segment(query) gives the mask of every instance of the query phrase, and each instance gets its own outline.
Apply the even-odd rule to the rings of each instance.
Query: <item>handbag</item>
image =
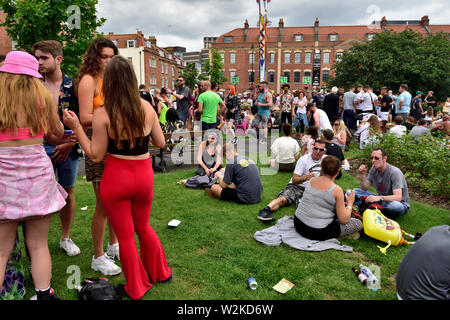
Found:
[[[78,292],[78,296],[80,300],[86,301],[91,300],[121,300],[113,285],[105,278],[88,278],[82,282],[81,287]]]

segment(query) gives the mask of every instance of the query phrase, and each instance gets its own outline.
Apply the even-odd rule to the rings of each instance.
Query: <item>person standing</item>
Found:
[[[202,131],[204,131],[217,128],[217,117],[218,111],[223,110],[226,108],[225,104],[218,94],[217,94],[211,90],[211,81],[202,81],[201,83],[202,89],[205,91],[198,97],[198,106],[196,110],[196,113],[201,115],[200,120],[202,124]]]
[[[408,85],[406,84],[401,84],[399,90],[400,94],[396,100],[395,110],[395,114],[401,116],[403,120],[404,122],[409,115],[411,100],[412,99],[411,95],[408,91]]]
[[[414,117],[415,121],[417,121],[421,119],[424,113],[424,111],[422,107],[422,93],[421,91],[417,91],[416,94],[416,96],[414,97],[411,105],[412,107],[410,111],[410,115]]]
[[[283,92],[280,96],[281,116],[281,122],[282,124],[287,122],[291,124],[293,119],[292,114],[295,114],[295,110],[292,110],[295,108],[294,103],[294,97],[289,91],[290,86],[288,84],[284,84],[282,88]]]
[[[355,86],[351,85],[349,89],[349,91],[345,92],[343,96],[343,120],[345,124],[349,130],[354,130],[355,128],[355,117],[356,109],[354,105],[354,101],[356,96],[355,92]]]
[[[190,94],[189,89],[185,84],[185,80],[184,76],[179,75],[177,79],[177,84],[176,91],[169,91],[168,93],[173,95],[176,99],[176,103],[178,116],[181,121],[186,125],[186,122],[189,116],[189,102]]]
[[[331,93],[327,94],[324,100],[323,105],[323,109],[327,115],[330,122],[338,115],[339,109],[339,96],[337,95],[338,91],[338,87],[334,87],[331,89]]]
[[[382,120],[389,121],[389,116],[391,108],[391,105],[393,101],[391,97],[388,94],[388,88],[386,87],[382,87],[381,90],[381,95],[382,97],[380,101],[380,119]]]
[[[0,69],[0,210],[0,283],[3,284],[6,266],[14,246],[19,222],[23,222],[25,226],[25,237],[26,245],[29,251],[31,263],[31,272],[38,300],[60,300],[51,287],[52,262],[48,246],[48,237],[52,213],[59,211],[65,206],[67,194],[62,186],[57,183],[51,162],[45,151],[43,144],[44,138],[51,136],[55,139],[61,139],[64,134],[64,128],[59,119],[54,98],[39,80],[43,78],[38,72],[38,61],[30,54],[20,51],[11,51],[6,57],[4,64]]]
[[[140,98],[135,74],[131,65],[123,56],[114,56],[104,70],[104,83],[102,89],[104,93],[104,107],[95,112],[93,118],[93,135],[91,141],[85,134],[76,115],[69,111],[64,111],[64,121],[76,134],[84,150],[94,162],[100,162],[108,151],[100,187],[100,195],[108,216],[119,240],[121,262],[127,284],[117,286],[117,290],[121,296],[128,296],[133,299],[139,299],[152,287],[151,283],[171,281],[173,273],[167,263],[163,248],[157,235],[148,222],[152,206],[154,177],[148,149],[149,142],[160,148],[164,147],[165,141],[156,113],[150,104]],[[140,245],[140,257],[135,242],[135,230],[138,236]]]
[[[263,143],[267,141],[267,133],[268,135],[267,123],[270,116],[270,111],[273,105],[272,95],[269,91],[268,86],[268,82],[263,80],[260,84],[260,92],[254,105],[258,107],[257,114],[253,120],[254,126],[258,129],[263,131],[263,137],[259,142]]]
[[[60,215],[62,230],[60,242],[60,247],[70,256],[74,256],[80,254],[80,248],[70,239],[70,234],[76,208],[74,190],[78,168],[79,159],[82,154],[81,149],[74,134],[70,133],[61,139],[57,139],[53,142],[46,139],[43,144],[47,154],[51,159],[53,166],[57,173],[59,184],[64,188],[68,195],[66,202],[66,206],[60,210]],[[33,54],[38,60],[40,73],[44,76],[43,84],[53,96],[55,103],[58,107],[58,113],[62,121],[62,111],[66,108],[78,114],[78,102],[75,96],[74,90],[73,79],[61,71],[61,63],[63,60],[63,51],[60,43],[53,40],[36,42],[32,47]]]
[[[155,104],[153,96],[151,95],[149,91],[147,91],[146,86],[145,84],[141,84],[139,87],[139,90],[141,98],[142,98],[150,103],[154,109],[156,108],[156,104]]]
[[[78,95],[80,118],[81,124],[86,131],[87,137],[92,137],[93,118],[94,114],[104,106],[104,95],[102,90],[103,84],[103,75],[106,65],[114,55],[118,55],[118,50],[112,41],[105,38],[100,37],[95,39],[88,48],[83,58],[83,61],[78,74],[76,86]],[[112,259],[115,257],[119,258],[119,246],[117,238],[111,225],[109,223],[109,242],[106,254],[104,251],[103,242],[107,218],[100,196],[100,183],[104,168],[104,161],[106,157],[98,163],[92,161],[88,154],[85,160],[86,172],[86,181],[92,181],[96,200],[96,205],[91,226],[94,251],[94,255],[92,259],[91,268],[106,275],[115,275],[121,273],[121,268],[116,265]]]
[[[433,110],[436,110],[437,105],[437,101],[433,91],[428,91],[428,93],[424,100],[427,104],[427,108],[432,106]]]
[[[297,133],[296,136],[298,136],[298,126],[301,125],[301,133],[303,134],[305,130],[305,126],[307,130],[309,126],[306,107],[308,103],[305,93],[302,89],[301,91],[300,89],[299,94],[297,101],[297,110],[292,109],[292,117],[295,119],[293,127],[295,128]]]

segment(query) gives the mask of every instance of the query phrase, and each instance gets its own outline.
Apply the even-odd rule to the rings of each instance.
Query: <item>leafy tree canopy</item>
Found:
[[[209,77],[209,80],[215,82],[219,85],[227,81],[228,79],[224,76],[223,69],[223,63],[222,58],[220,54],[216,48],[212,48],[211,51],[211,59],[206,60],[204,65],[206,73]]]
[[[186,67],[181,73],[182,76],[184,76],[186,82],[185,83],[186,86],[192,89],[194,88],[195,84],[202,80],[206,80],[206,77],[200,74],[198,70],[193,63],[189,63]]]
[[[63,61],[62,69],[68,74],[74,78],[82,61],[83,54],[94,38],[97,34],[96,32],[97,28],[103,25],[106,19],[102,18],[97,19],[96,8],[97,0],[22,0],[18,1],[10,0],[0,0],[0,5],[7,15],[5,21],[1,26],[6,27],[9,37],[17,42],[17,47],[31,53],[32,46],[35,42],[45,40],[58,40],[63,46]]]
[[[408,84],[410,93],[415,94],[419,90],[425,93],[431,89],[439,101],[444,101],[449,92],[450,84],[450,45],[449,34],[441,33],[425,36],[408,29],[398,34],[390,30],[379,33],[369,42],[355,44],[343,54],[341,61],[334,65],[336,75],[328,81],[328,85],[346,87],[350,84],[368,84],[373,86],[374,90],[379,90],[383,85],[396,92],[402,83]]]

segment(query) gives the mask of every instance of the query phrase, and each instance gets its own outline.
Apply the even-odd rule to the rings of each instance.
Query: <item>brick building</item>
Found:
[[[292,90],[301,89],[311,90],[312,85],[324,87],[329,76],[333,74],[333,64],[338,60],[345,50],[349,48],[355,43],[370,41],[375,34],[389,29],[399,33],[407,28],[425,35],[441,32],[450,33],[450,25],[430,25],[428,17],[424,16],[421,20],[405,21],[387,21],[384,16],[380,22],[374,22],[370,25],[338,26],[320,26],[318,17],[313,26],[286,27],[282,18],[279,20],[278,27],[268,27],[266,36],[267,50],[266,62],[267,78],[270,89],[279,92],[281,84],[280,77],[285,77]],[[259,68],[259,27],[250,28],[246,20],[243,28],[238,28],[221,35],[212,46],[217,49],[222,56],[224,63],[224,74],[230,80],[222,86],[231,85],[231,79],[235,76],[239,77],[238,91],[243,91],[257,84]]]
[[[140,30],[135,34],[115,34],[112,32],[104,36],[114,42],[118,48],[121,55],[129,59],[132,63],[138,80],[138,84],[144,84],[149,88],[152,93],[157,88],[167,87],[173,89],[178,75],[185,67],[186,62],[165,49],[158,47],[156,38],[153,36],[146,38]]]

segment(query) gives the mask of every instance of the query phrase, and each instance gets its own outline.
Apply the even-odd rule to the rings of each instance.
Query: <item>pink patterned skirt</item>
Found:
[[[0,223],[25,220],[33,218],[38,218],[58,211],[65,206],[67,194],[65,190],[56,182],[53,167],[50,158],[48,157],[42,144],[17,147],[0,147]]]

